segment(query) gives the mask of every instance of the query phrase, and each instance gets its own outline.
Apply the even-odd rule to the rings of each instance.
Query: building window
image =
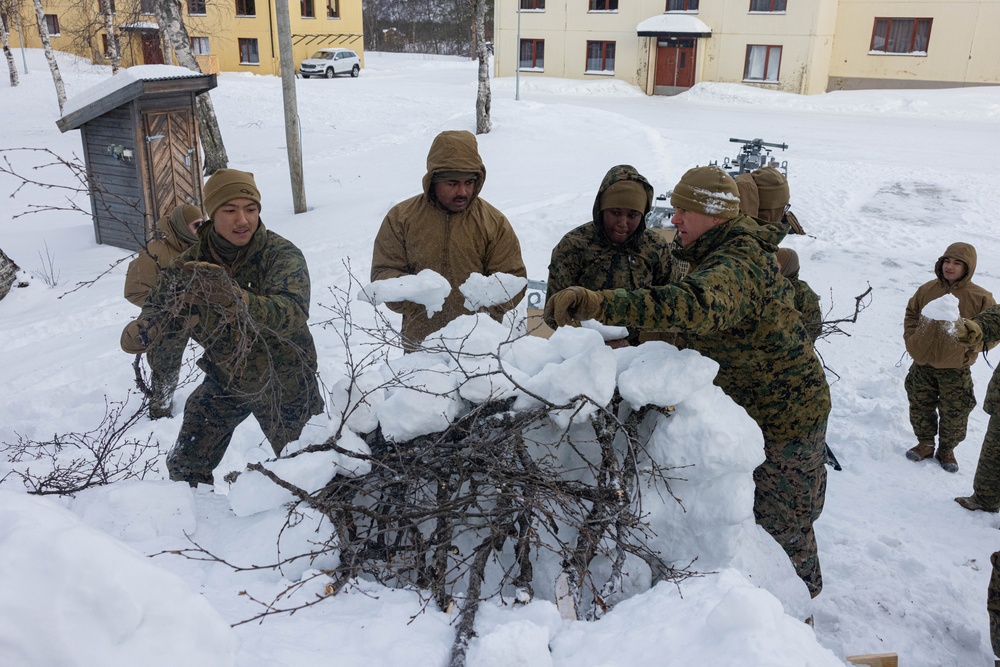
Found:
[[[192,50],[195,55],[210,55],[209,41],[209,37],[190,37],[190,41]]]
[[[107,34],[101,34],[103,50],[103,56],[109,59],[110,55],[109,43]]]
[[[542,70],[544,67],[544,40],[536,39],[522,39],[520,43],[520,50],[519,69],[529,69]]]
[[[672,11],[698,11],[698,0],[667,0],[665,11],[669,12]]]
[[[50,36],[60,36],[60,31],[58,17],[54,14],[45,14],[44,17],[47,30]]]
[[[140,8],[140,13],[144,15],[154,15],[154,0],[140,0],[139,4]]]
[[[605,41],[587,41],[586,70],[589,73],[613,73],[615,61],[615,42]]]
[[[256,16],[255,4],[255,0],[236,0],[236,12],[237,16]]]
[[[750,0],[750,12],[764,12],[768,13],[781,12],[786,12],[786,0]]]
[[[520,0],[520,9],[523,11],[544,11],[545,7],[545,0]]]
[[[188,15],[206,15],[206,0],[187,0]]]
[[[589,11],[618,11],[618,0],[589,0]]]
[[[340,18],[339,5],[339,0],[327,0],[327,18]]]
[[[907,54],[919,53],[926,54],[928,48],[932,19],[928,18],[919,19],[911,18],[876,18],[870,50],[876,52]]]
[[[240,65],[246,65],[251,64],[255,65],[259,64],[258,40],[254,38],[239,38],[240,60]]]
[[[300,14],[302,18],[315,18],[314,0],[300,0]]]
[[[747,45],[744,80],[753,81],[778,82],[782,47],[770,45]]]

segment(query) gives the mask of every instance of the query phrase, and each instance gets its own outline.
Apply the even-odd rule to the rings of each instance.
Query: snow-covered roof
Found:
[[[140,65],[122,69],[116,74],[87,89],[67,100],[63,109],[63,117],[57,122],[61,128],[74,129],[90,119],[110,109],[99,110],[95,108],[93,113],[86,112],[88,107],[94,107],[98,101],[107,100],[115,107],[134,99],[147,90],[147,82],[204,78],[207,83],[206,90],[215,86],[214,77],[179,66],[169,65]]]
[[[63,112],[64,116],[68,115],[102,98],[109,96],[115,92],[124,88],[137,81],[143,81],[188,78],[203,76],[201,73],[182,67],[170,65],[140,65],[119,70],[117,74],[87,89],[67,100],[64,106]]]
[[[140,21],[121,25],[121,30],[158,30],[159,28],[157,23],[145,21]]]
[[[637,36],[657,36],[676,35],[710,37],[712,32],[710,27],[694,15],[673,13],[665,13],[641,21],[637,26]]]

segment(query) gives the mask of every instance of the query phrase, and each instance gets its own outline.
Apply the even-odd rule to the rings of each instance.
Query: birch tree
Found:
[[[100,6],[104,28],[107,36],[107,53],[105,54],[109,61],[112,68],[112,75],[117,74],[120,68],[120,52],[118,34],[115,29],[113,12],[111,0],[100,0]]]
[[[153,7],[161,32],[172,49],[179,65],[200,73],[201,69],[191,47],[191,42],[182,17],[182,9],[179,0],[156,0]],[[209,93],[205,92],[197,96],[197,113],[201,142],[204,155],[204,175],[212,175],[216,170],[228,167],[228,156],[225,148],[212,101]]]
[[[51,45],[51,42],[45,18],[45,14],[41,0],[32,0],[35,8],[38,29],[40,38],[42,42],[45,55],[55,86],[60,113],[62,115],[66,100],[66,95],[64,83]]]
[[[476,50],[478,61],[478,84],[476,104],[476,135],[490,133],[491,127],[490,113],[491,93],[489,78],[489,54],[487,42],[485,36],[485,19],[487,11],[487,0],[469,0],[474,10],[474,18]]]
[[[12,52],[10,48],[9,37],[9,32],[6,25],[6,17],[12,15],[11,9],[6,2],[0,2],[0,40],[6,59],[8,66],[10,82],[10,87],[16,87],[19,83],[19,77]]]

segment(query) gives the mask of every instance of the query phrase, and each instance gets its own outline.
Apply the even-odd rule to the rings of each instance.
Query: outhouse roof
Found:
[[[62,117],[56,121],[61,133],[78,128],[87,122],[143,95],[162,93],[192,91],[198,94],[216,87],[216,75],[204,74],[182,67],[169,65],[142,65],[122,69],[116,74],[70,98],[64,105]]]
[[[637,36],[648,36],[657,37],[666,36],[689,37],[711,37],[712,29],[706,24],[694,15],[681,13],[665,13],[641,21],[637,26]]]

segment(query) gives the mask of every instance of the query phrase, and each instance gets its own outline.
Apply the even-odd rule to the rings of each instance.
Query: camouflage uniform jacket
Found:
[[[905,313],[903,335],[907,351],[916,363],[940,369],[956,369],[971,366],[978,358],[978,350],[966,347],[957,343],[943,324],[920,315],[929,302],[950,293],[958,299],[959,315],[964,318],[972,318],[997,303],[990,292],[971,282],[976,266],[976,255],[969,245],[964,243],[955,243],[950,245],[943,256],[936,262],[934,270],[936,278],[922,285],[908,302]],[[966,275],[951,286],[944,278],[942,268],[944,256],[960,260],[967,266]]]
[[[170,224],[170,214],[160,218],[155,227],[156,231],[155,238],[146,245],[128,265],[124,289],[124,297],[135,305],[141,307],[155,286],[161,270],[165,268],[188,248],[191,244],[177,236]]]
[[[689,275],[675,283],[646,290],[604,292],[605,301],[602,321],[610,325],[629,325],[683,333],[689,346],[719,363],[720,369],[715,382],[759,424],[765,440],[765,452],[769,462],[783,458],[783,444],[801,440],[826,421],[830,410],[830,395],[824,372],[793,304],[791,284],[780,275],[774,253],[784,233],[783,229],[760,225],[748,216],[742,215],[705,232],[692,246],[675,251],[675,258],[688,261],[694,268]],[[808,455],[819,463],[824,455],[822,447]]]
[[[822,314],[819,297],[806,282],[798,278],[797,275],[787,277],[794,290],[794,307],[800,314],[800,318],[811,342],[815,342],[821,332],[822,324]]]
[[[995,305],[985,310],[972,318],[976,322],[982,327],[985,344],[984,349],[989,347],[991,343],[995,343],[1000,340],[1000,305]],[[991,415],[1000,415],[1000,373],[995,369],[988,386],[983,406],[984,411]]]
[[[630,238],[622,244],[616,244],[608,239],[604,229],[600,207],[601,197],[612,184],[624,180],[638,181],[646,191],[647,201],[644,216],[652,207],[653,189],[646,179],[633,169],[623,169],[610,171],[602,183],[595,199],[592,220],[566,233],[553,250],[548,270],[546,299],[551,298],[556,292],[574,285],[593,290],[623,288],[631,290],[666,284],[671,281],[672,259],[670,253],[670,243],[663,237],[647,229],[643,220]],[[632,330],[629,337],[632,342],[638,337],[638,330]],[[553,330],[558,326],[551,318],[545,321]]]
[[[414,275],[425,269],[434,270],[448,280],[453,289],[440,311],[428,319],[425,306],[409,302],[387,303],[389,309],[402,314],[402,333],[409,341],[420,342],[428,335],[460,316],[470,312],[464,308],[465,298],[458,289],[474,272],[487,276],[500,272],[523,277],[527,276],[517,237],[506,216],[479,196],[487,174],[475,141],[469,133],[445,132],[436,138],[427,156],[427,172],[423,179],[423,193],[398,204],[389,211],[382,223],[374,243],[371,273],[371,281]],[[468,207],[462,212],[451,212],[441,206],[433,196],[432,177],[439,171],[477,172],[480,176]],[[523,290],[506,303],[489,309],[490,315],[499,321],[505,312],[517,306],[524,294]]]
[[[188,261],[203,261],[223,265],[230,276],[247,295],[249,315],[256,330],[224,322],[217,309],[196,305],[187,306],[168,327],[184,329],[205,349],[197,364],[215,381],[235,394],[251,396],[262,394],[280,397],[280,403],[293,403],[308,396],[315,401],[317,358],[314,343],[307,325],[311,292],[308,269],[301,251],[292,243],[261,225],[232,266],[227,266],[212,253],[206,238],[213,224],[209,222],[198,231],[201,240],[184,253],[166,270],[143,310],[143,317],[152,317],[177,298],[172,294],[178,284],[179,264]],[[323,408],[315,405],[311,414],[316,414]],[[240,359],[239,350],[250,350]]]

